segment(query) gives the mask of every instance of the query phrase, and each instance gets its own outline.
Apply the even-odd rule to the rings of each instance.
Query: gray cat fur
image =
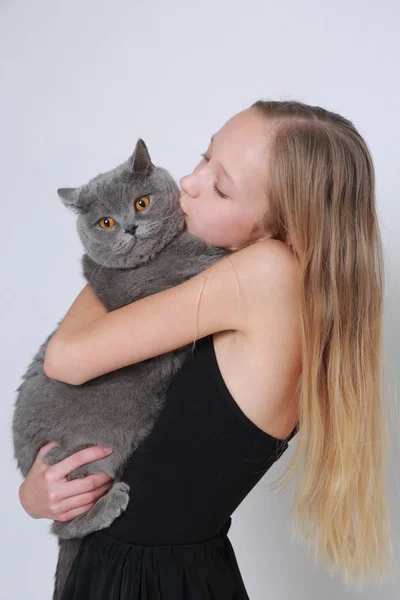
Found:
[[[68,481],[101,471],[107,472],[114,480],[108,492],[88,511],[69,521],[52,521],[50,531],[58,536],[59,551],[53,600],[59,600],[82,537],[92,532],[109,526],[126,508],[129,501],[129,486],[121,480],[126,465],[132,453],[149,434],[164,402],[166,390],[173,377],[192,353],[192,344],[97,377],[81,385],[71,385],[46,377],[43,368],[45,352],[54,330],[40,347],[22,379],[15,404],[12,427],[15,459],[23,477],[27,475],[42,445],[53,439],[62,443],[48,452],[42,460],[51,466],[81,449],[94,445],[110,446],[114,449],[111,455],[82,466],[68,475]],[[78,214],[77,230],[86,252],[82,258],[83,275],[110,312],[144,297],[177,285],[203,271],[225,255],[228,250],[210,245],[187,231],[179,200],[179,188],[166,169],[152,164],[145,142],[140,138],[131,157],[121,165],[92,179],[79,188],[62,188],[56,191],[64,204]],[[151,202],[143,211],[136,210],[135,200],[146,195]],[[104,217],[112,217],[116,223],[110,230],[102,229],[98,223]]]

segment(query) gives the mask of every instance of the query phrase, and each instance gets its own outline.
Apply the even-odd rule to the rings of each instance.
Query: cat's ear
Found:
[[[82,203],[80,199],[80,188],[60,188],[56,190],[59,197],[60,197],[64,205],[72,210],[77,213],[83,212],[83,208]]]
[[[152,162],[146,145],[143,139],[139,138],[134,151],[132,155],[129,160],[129,164],[132,172],[138,174],[148,174],[152,170],[154,166]]]

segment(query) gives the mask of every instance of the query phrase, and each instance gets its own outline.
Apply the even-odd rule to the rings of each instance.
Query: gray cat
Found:
[[[109,526],[126,508],[129,501],[129,486],[121,480],[126,465],[132,453],[149,434],[164,402],[166,390],[173,377],[192,353],[192,345],[110,372],[78,386],[74,386],[48,378],[43,371],[45,349],[54,332],[47,338],[30,364],[19,388],[13,418],[14,456],[24,477],[29,471],[41,446],[49,440],[59,440],[61,445],[50,450],[43,459],[50,466],[86,447],[97,445],[113,447],[112,454],[77,469],[68,476],[69,480],[86,476],[100,471],[106,472],[115,480],[109,490],[89,511],[67,522],[52,521],[51,532],[58,536],[59,551],[53,600],[59,600],[82,537],[92,532]],[[170,174],[163,168],[153,165],[144,141],[139,139],[133,154],[127,161],[108,172],[100,174],[79,188],[62,188],[57,191],[64,204],[78,214],[77,230],[86,252],[82,259],[83,274],[109,311],[179,284],[201,272],[225,255],[229,251],[208,244],[187,231],[179,200],[179,188]]]

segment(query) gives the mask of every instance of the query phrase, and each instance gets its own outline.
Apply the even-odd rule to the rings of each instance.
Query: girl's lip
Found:
[[[182,212],[186,217],[187,215],[182,208],[181,202],[179,200]]]

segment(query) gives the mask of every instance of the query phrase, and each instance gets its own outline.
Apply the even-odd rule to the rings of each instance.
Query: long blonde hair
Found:
[[[359,592],[368,581],[382,582],[388,567],[391,573],[393,549],[385,490],[390,435],[383,407],[383,323],[384,271],[383,250],[376,209],[374,165],[367,144],[350,121],[334,112],[295,101],[273,101],[259,100],[250,106],[267,120],[269,157],[266,181],[268,202],[263,224],[271,236],[290,245],[298,261],[301,293],[299,305],[301,329],[302,369],[298,390],[299,406],[298,444],[282,487],[286,486],[298,468],[299,479],[292,507],[292,537],[307,542],[308,551],[314,547],[314,560],[324,562],[332,577],[337,569],[343,573],[346,585],[353,583]]]

